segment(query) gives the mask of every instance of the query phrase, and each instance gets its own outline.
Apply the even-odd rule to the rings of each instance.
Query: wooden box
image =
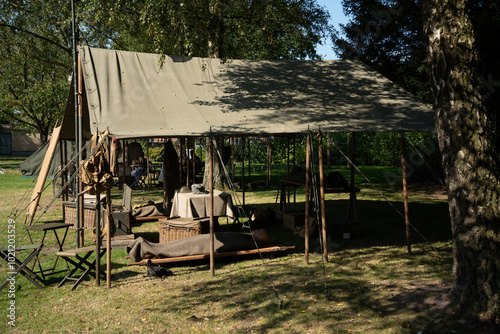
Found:
[[[159,242],[161,243],[178,240],[196,235],[204,234],[209,233],[209,218],[194,219],[192,218],[164,218],[159,220]]]

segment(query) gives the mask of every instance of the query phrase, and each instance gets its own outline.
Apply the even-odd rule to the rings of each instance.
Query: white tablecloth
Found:
[[[191,193],[176,193],[174,197],[170,217],[192,218],[197,217],[208,217],[210,214],[210,194],[195,194]],[[233,212],[233,207],[231,195],[214,189],[214,216],[223,216],[234,217]]]

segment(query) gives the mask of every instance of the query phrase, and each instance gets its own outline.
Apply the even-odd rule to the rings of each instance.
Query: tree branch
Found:
[[[71,53],[72,51],[71,49],[61,45],[58,43],[48,38],[35,33],[28,30],[4,23],[0,23],[0,27],[6,27],[20,32],[25,33],[49,43],[62,49],[67,53]]]

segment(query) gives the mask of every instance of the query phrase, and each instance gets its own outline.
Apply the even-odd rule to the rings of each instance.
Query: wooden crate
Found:
[[[209,219],[207,218],[198,219],[188,218],[164,218],[159,220],[159,242],[162,243],[181,239],[197,235],[209,233]]]

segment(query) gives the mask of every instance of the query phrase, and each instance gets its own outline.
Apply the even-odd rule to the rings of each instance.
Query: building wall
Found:
[[[39,134],[31,134],[24,130],[14,130],[9,126],[0,126],[0,155],[28,156],[35,152],[42,145]]]

